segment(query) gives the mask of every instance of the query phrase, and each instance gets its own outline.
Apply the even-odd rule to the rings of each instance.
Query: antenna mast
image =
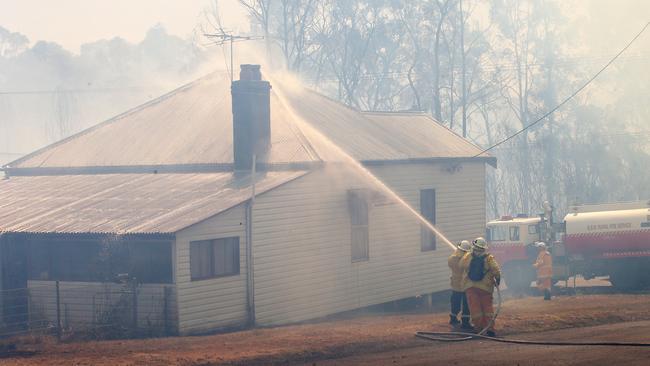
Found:
[[[230,73],[231,83],[234,79],[233,56],[233,43],[238,42],[254,40],[260,40],[265,38],[262,36],[248,36],[234,35],[233,33],[226,31],[220,28],[217,33],[204,33],[204,36],[211,40],[214,45],[224,45],[229,42],[230,46]]]

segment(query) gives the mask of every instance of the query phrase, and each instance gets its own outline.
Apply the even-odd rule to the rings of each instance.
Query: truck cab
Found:
[[[505,216],[487,223],[486,234],[486,239],[489,245],[490,251],[502,268],[504,280],[507,286],[516,291],[522,291],[527,289],[536,276],[532,263],[536,260],[537,252],[534,243],[544,240],[544,221],[542,217],[528,217],[524,215],[518,215],[517,217]]]

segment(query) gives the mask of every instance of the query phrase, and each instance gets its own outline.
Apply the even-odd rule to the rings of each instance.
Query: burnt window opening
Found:
[[[211,240],[194,241],[190,243],[190,268],[191,280],[201,280],[236,275],[240,274],[240,260],[239,237],[230,237]]]
[[[436,198],[435,189],[422,189],[420,192],[420,212],[423,218],[433,225],[436,225]],[[436,235],[430,229],[423,225],[421,225],[421,251],[429,251],[436,250]]]
[[[44,239],[30,239],[28,257],[28,276],[29,280],[92,282],[106,282],[115,281],[118,276],[126,274],[139,283],[173,283],[171,241],[134,241],[128,240],[120,241],[96,239]]]
[[[369,220],[368,207],[368,192],[365,190],[348,190],[348,206],[350,215],[351,229],[351,261],[354,262],[365,261],[369,260],[369,229],[368,224]]]

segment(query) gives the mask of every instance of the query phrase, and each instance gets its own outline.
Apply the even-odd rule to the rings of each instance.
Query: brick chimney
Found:
[[[260,65],[241,64],[240,80],[233,81],[231,86],[233,122],[233,143],[234,165],[235,170],[250,170],[252,166],[252,159],[254,154],[258,162],[264,162],[270,146],[270,83],[261,79]]]

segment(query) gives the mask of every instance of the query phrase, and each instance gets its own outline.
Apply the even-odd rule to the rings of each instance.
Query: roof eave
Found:
[[[233,164],[229,163],[197,163],[195,164],[170,164],[148,165],[126,165],[104,166],[38,167],[29,167],[19,168],[5,167],[0,170],[5,172],[7,176],[42,176],[65,175],[87,175],[110,174],[158,174],[181,173],[199,173],[234,172]],[[297,171],[313,169],[323,165],[323,161],[308,161],[306,162],[284,163],[257,163],[257,171]]]
[[[496,157],[488,156],[479,156],[477,157],[437,157],[415,158],[388,160],[365,160],[361,161],[364,165],[373,166],[399,164],[423,164],[451,162],[456,162],[460,163],[465,162],[473,162],[486,163],[495,168],[497,168],[497,161]]]
[[[108,232],[60,232],[56,231],[46,232],[36,231],[4,230],[0,230],[0,236],[9,235],[19,235],[42,236],[54,237],[71,236],[85,238],[92,238],[100,236],[112,236],[117,238],[130,239],[169,240],[173,240],[175,237],[175,233],[171,232],[126,232],[122,233]]]

